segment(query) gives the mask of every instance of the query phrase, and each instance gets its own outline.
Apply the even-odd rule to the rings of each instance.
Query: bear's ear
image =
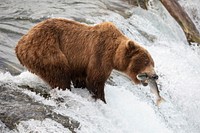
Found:
[[[128,41],[126,44],[126,51],[125,55],[127,58],[131,58],[133,55],[138,49],[137,44],[136,44],[132,41]]]
[[[126,48],[129,50],[135,50],[136,48],[136,44],[132,41],[128,41],[126,44]]]

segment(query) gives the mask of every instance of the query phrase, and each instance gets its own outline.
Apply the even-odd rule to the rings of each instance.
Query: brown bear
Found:
[[[70,89],[71,81],[75,87],[85,87],[93,94],[96,99],[100,99],[105,102],[104,91],[104,86],[113,68],[126,74],[137,84],[142,83],[135,77],[140,73],[146,73],[149,75],[154,75],[154,62],[148,51],[135,42],[125,36],[110,22],[105,22],[92,26],[69,20],[53,18],[54,19],[48,19],[36,25],[25,35],[20,39],[16,47],[16,54],[21,64],[25,66],[28,70],[42,78],[45,81],[53,88]]]

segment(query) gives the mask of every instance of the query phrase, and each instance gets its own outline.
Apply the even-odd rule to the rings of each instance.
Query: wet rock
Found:
[[[142,8],[147,10],[148,0],[124,0],[122,1],[126,1],[130,4],[136,6],[138,6]]]
[[[20,123],[20,121],[26,121],[31,119],[40,120],[45,120],[43,119],[49,118],[59,123],[60,123],[66,128],[73,132],[79,127],[80,123],[76,121],[69,117],[58,114],[53,111],[53,107],[45,105],[41,103],[37,102],[22,91],[23,90],[18,87],[13,83],[4,83],[0,82],[0,121],[4,123],[6,127],[7,127],[12,130],[16,128],[16,125]],[[22,87],[25,88],[25,86]]]
[[[29,90],[36,93],[37,94],[38,94],[43,97],[46,98],[46,99],[51,97],[48,91],[49,89],[47,87],[43,86],[38,86],[35,88],[31,87],[27,85],[18,85],[19,88],[21,88]]]
[[[192,42],[200,43],[200,34],[196,26],[191,19],[187,13],[178,2],[179,1],[173,0],[161,0],[161,2],[163,5],[168,11],[172,17],[176,20],[183,30],[186,36],[189,43],[190,44]]]

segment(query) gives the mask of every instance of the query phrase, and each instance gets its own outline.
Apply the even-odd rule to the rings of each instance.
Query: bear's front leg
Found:
[[[104,89],[105,82],[97,82],[95,83],[96,85],[94,87],[94,92],[92,93],[96,94],[94,96],[95,99],[100,99],[105,103],[106,103]],[[95,88],[96,88],[96,89],[95,90]]]
[[[82,89],[86,88],[86,80],[85,82],[86,78],[87,77],[75,77],[71,79],[73,80],[72,81],[74,88],[82,88]]]
[[[93,99],[94,97],[97,101],[97,99],[101,99],[104,103],[106,103],[104,91],[105,80],[102,80],[102,77],[94,78],[96,77],[88,77],[87,80],[87,88],[93,95]]]

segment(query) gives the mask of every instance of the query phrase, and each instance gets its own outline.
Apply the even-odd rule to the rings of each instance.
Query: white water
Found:
[[[200,71],[200,52],[199,47],[189,47],[181,29],[178,25],[169,15],[163,7],[157,2],[151,1],[152,6],[150,11],[146,12],[139,8],[133,9],[127,9],[127,12],[134,15],[126,19],[119,15],[113,12],[108,12],[109,15],[100,17],[92,17],[88,16],[87,19],[92,22],[111,21],[116,24],[119,29],[130,38],[139,42],[151,53],[156,65],[156,70],[160,77],[158,82],[160,83],[161,95],[165,98],[166,102],[159,107],[155,106],[154,101],[154,97],[150,92],[148,87],[134,86],[129,79],[115,72],[112,75],[116,86],[106,85],[105,90],[107,104],[104,104],[100,101],[94,101],[86,90],[78,89],[73,89],[72,92],[68,91],[51,91],[52,95],[52,99],[46,100],[38,95],[28,91],[24,91],[36,100],[45,104],[55,107],[54,111],[63,115],[69,116],[81,123],[81,127],[76,131],[82,133],[150,133],[148,132],[157,133],[169,133],[173,132],[184,133],[196,133],[200,132]],[[33,132],[43,132],[41,133],[56,132],[70,132],[60,124],[49,119],[47,119],[41,122],[34,120],[20,123],[17,128],[20,133]],[[34,87],[37,84],[44,84],[38,77],[28,72],[24,72],[18,76],[12,76],[8,73],[4,74],[0,74],[0,81],[11,81],[18,84],[27,84]],[[58,103],[53,100],[57,97],[63,97],[66,101],[63,103]],[[148,35],[148,39],[142,35]]]

